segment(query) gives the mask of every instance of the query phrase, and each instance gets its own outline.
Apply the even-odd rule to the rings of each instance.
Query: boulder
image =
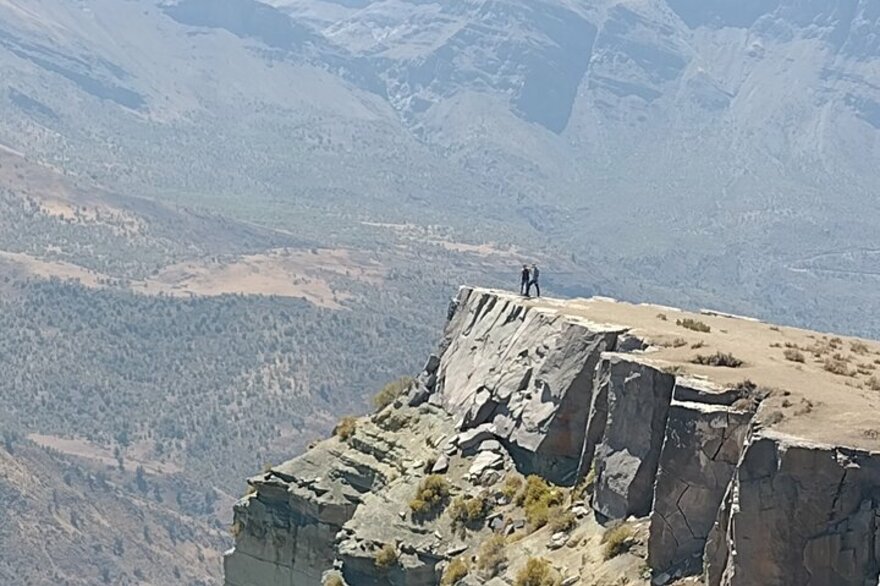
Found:
[[[500,443],[496,440],[487,440],[482,442],[479,446],[478,451],[492,451],[499,452],[503,449]]]
[[[495,426],[490,423],[486,423],[479,426],[462,432],[457,436],[455,444],[463,454],[470,455],[476,452],[478,447],[484,442],[495,438]]]
[[[436,474],[441,474],[446,472],[449,467],[449,463],[447,455],[440,455],[434,464],[431,469],[431,473]]]
[[[491,469],[497,469],[503,467],[504,459],[502,455],[495,452],[484,451],[479,453],[474,459],[469,469],[468,474],[471,478],[476,479],[480,478],[485,471]]]

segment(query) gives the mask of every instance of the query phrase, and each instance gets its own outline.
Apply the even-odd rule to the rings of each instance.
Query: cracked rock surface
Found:
[[[781,434],[771,432],[757,435],[749,441],[707,550],[707,585],[712,586],[741,586],[757,584],[786,584],[852,586],[874,586],[880,573],[880,453],[810,443]]]
[[[734,473],[753,414],[720,405],[673,401],[669,410],[666,431],[654,493],[648,553],[650,566],[660,572],[679,566],[698,572],[702,565],[702,556],[708,536],[714,524],[725,493]]]

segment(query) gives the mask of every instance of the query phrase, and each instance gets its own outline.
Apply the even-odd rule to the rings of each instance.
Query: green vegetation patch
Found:
[[[536,475],[529,475],[526,480],[525,486],[517,499],[517,504],[524,508],[527,522],[532,530],[536,530],[546,525],[552,515],[561,513],[559,507],[563,502],[565,495],[563,490],[551,486],[542,478]]]
[[[491,505],[488,496],[484,492],[476,496],[460,496],[454,499],[449,509],[452,519],[452,524],[453,530],[463,533],[467,529],[477,529],[481,528],[486,518],[491,510]]]

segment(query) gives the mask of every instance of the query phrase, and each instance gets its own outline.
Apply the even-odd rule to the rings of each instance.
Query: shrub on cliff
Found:
[[[450,495],[450,486],[447,480],[443,476],[437,475],[430,475],[423,479],[418,488],[415,497],[410,501],[409,506],[414,515],[421,516],[436,514],[440,512],[448,500]]]
[[[355,433],[357,425],[357,418],[352,416],[347,416],[342,418],[334,429],[333,433],[343,441],[348,441]]]
[[[402,377],[394,381],[388,383],[373,397],[373,404],[376,410],[380,411],[392,403],[410,387],[413,383],[412,377]]]
[[[236,520],[230,527],[230,533],[233,538],[237,538],[241,533],[243,529],[243,525],[240,521]]]
[[[477,566],[481,574],[486,578],[491,578],[499,574],[507,566],[506,543],[505,538],[500,535],[493,535],[482,543],[478,551],[477,558]]]
[[[611,559],[628,551],[633,544],[634,535],[634,531],[632,527],[625,522],[607,530],[603,536],[601,542],[603,546],[603,556],[605,560]]]
[[[514,582],[514,586],[559,586],[561,583],[561,578],[546,559],[542,558],[530,558],[522,569],[517,574]]]
[[[532,530],[536,530],[546,525],[552,513],[558,512],[557,507],[564,501],[564,495],[561,490],[550,486],[543,478],[535,475],[527,477],[525,487],[517,499],[517,504],[524,508],[527,522]]]
[[[451,504],[450,509],[452,520],[452,527],[454,531],[464,533],[465,529],[477,529],[482,526],[490,510],[490,504],[486,494],[482,493],[474,497],[468,496],[459,496]]]
[[[557,506],[550,509],[550,513],[548,523],[550,530],[554,533],[571,531],[577,525],[577,519],[573,512],[564,510],[561,506]]]
[[[738,368],[743,366],[743,361],[728,353],[723,353],[719,351],[711,355],[698,355],[691,361],[695,364],[717,367]]]
[[[522,477],[515,473],[511,473],[506,476],[503,484],[500,490],[501,494],[510,502],[513,502],[517,496],[523,484],[523,480]]]
[[[805,356],[798,350],[794,348],[789,348],[784,351],[784,356],[786,360],[794,362],[803,363],[805,362]]]
[[[386,544],[378,550],[374,556],[374,563],[377,569],[384,571],[390,569],[393,565],[397,563],[399,555],[394,545]]]
[[[464,559],[460,557],[449,562],[442,575],[440,583],[441,586],[453,586],[468,575],[469,571],[468,565]]]
[[[684,319],[676,321],[676,325],[690,330],[699,332],[704,333],[711,333],[711,327],[701,321],[695,320],[691,318],[686,318]]]

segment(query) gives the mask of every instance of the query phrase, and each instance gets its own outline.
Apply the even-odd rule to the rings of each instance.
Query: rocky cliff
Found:
[[[880,384],[875,372],[880,364],[879,344],[769,325],[754,320],[708,311],[694,314],[657,306],[624,304],[611,300],[529,300],[496,291],[463,288],[449,307],[449,319],[437,352],[406,391],[378,413],[340,425],[333,437],[314,446],[307,453],[249,480],[251,491],[235,507],[236,546],[225,557],[226,586],[498,584],[650,584],[876,586],[880,572]]]

